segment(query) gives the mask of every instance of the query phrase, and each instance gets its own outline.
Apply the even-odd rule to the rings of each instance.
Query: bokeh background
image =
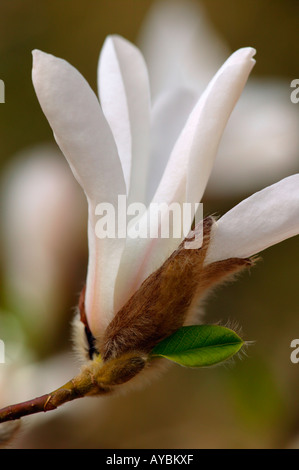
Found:
[[[72,354],[70,323],[85,276],[87,259],[85,201],[53,139],[50,128],[38,104],[31,81],[31,50],[37,48],[64,58],[76,66],[96,91],[96,70],[99,52],[107,34],[117,33],[138,44],[151,59],[147,28],[154,30],[155,46],[161,40],[161,49],[179,58],[177,67],[187,69],[179,35],[167,37],[168,20],[179,7],[196,12],[187,18],[198,37],[193,44],[191,63],[200,63],[202,68],[194,72],[193,81],[200,88],[212,69],[202,70],[203,58],[212,58],[213,68],[223,52],[246,46],[257,48],[257,64],[252,72],[250,98],[244,101],[236,120],[241,126],[227,133],[222,151],[227,163],[218,167],[204,198],[204,212],[222,214],[251,193],[299,170],[299,106],[290,102],[291,80],[299,77],[298,62],[299,5],[297,0],[276,1],[272,0],[212,0],[169,2],[161,8],[152,0],[54,0],[2,0],[0,6],[0,77],[5,83],[5,104],[0,104],[1,238],[0,257],[1,279],[0,316],[0,337],[6,344],[6,363],[0,365],[0,407],[48,392],[70,378],[77,370],[78,364]],[[247,351],[247,355],[231,364],[211,369],[191,370],[175,366],[143,390],[119,397],[80,400],[47,415],[27,418],[9,446],[13,448],[276,448],[299,447],[299,365],[290,362],[291,340],[299,337],[298,285],[299,269],[299,246],[295,237],[265,251],[256,267],[237,281],[218,290],[205,305],[205,323],[218,321],[240,325],[246,339],[256,341]],[[206,30],[218,40],[204,40],[202,30]]]

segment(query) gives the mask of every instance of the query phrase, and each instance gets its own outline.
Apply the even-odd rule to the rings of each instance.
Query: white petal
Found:
[[[299,117],[298,110],[290,100],[290,82],[286,80],[274,80],[252,78],[246,87],[229,121],[223,136],[207,190],[209,195],[222,197],[234,194],[251,193],[271,183],[273,179],[278,180],[298,171],[298,159],[299,135],[298,131]],[[161,2],[154,2],[146,16],[141,32],[140,45],[147,62],[154,96],[163,89],[175,86],[190,86],[200,92],[218,67],[229,53],[224,40],[210,23],[203,6],[187,0],[165,0]],[[271,173],[268,171],[271,164]]]
[[[193,110],[175,145],[157,191],[153,199],[153,203],[165,203],[170,204],[174,202],[180,203],[189,202],[194,204],[200,201],[209,177],[223,130],[233,108],[245,84],[249,74],[255,62],[252,58],[255,52],[253,48],[245,48],[237,51],[228,59],[214,77]],[[122,304],[142,282],[149,275],[162,264],[177,246],[180,240],[170,237],[171,238],[140,239],[137,247],[136,242],[128,237],[117,277],[115,305],[120,308]],[[138,223],[147,223],[147,216]]]
[[[232,257],[245,258],[249,257],[273,245],[298,234],[299,232],[299,173],[286,178],[256,193],[243,201],[219,219],[213,227],[211,240],[205,262],[207,264],[217,261],[227,259]]]
[[[140,51],[128,41],[118,36],[111,36],[106,39],[100,57],[98,71],[98,81],[100,101],[105,115],[108,121],[116,142],[124,173],[129,199],[129,203],[134,201],[143,202],[145,198],[146,180],[149,151],[149,112],[150,106],[149,85],[146,65]]]
[[[232,54],[219,70],[211,81],[196,105],[175,145],[158,189],[153,200],[158,201],[170,202],[175,201],[200,202],[210,175],[220,140],[226,124],[233,109],[244,87],[249,74],[255,62],[252,58],[256,51],[252,48],[243,48]]]
[[[187,202],[195,202],[201,199],[211,173],[221,138],[228,120],[240,96],[248,78],[250,72],[255,63],[253,57],[256,51],[252,48],[243,48],[235,52],[224,64],[207,87],[195,112],[197,114],[197,131],[194,137],[190,151],[187,179],[186,198]]]
[[[90,327],[95,336],[99,333],[113,313],[113,295],[115,278],[124,244],[124,238],[98,240],[95,234],[95,205],[102,202],[108,202],[117,207],[117,194],[125,194],[125,184],[121,166],[112,134],[102,112],[96,96],[80,73],[73,67],[65,61],[39,51],[33,51],[33,81],[40,104],[53,130],[57,142],[68,161],[76,178],[83,188],[87,196],[89,204],[89,220],[88,229],[89,251],[89,260],[86,291],[86,311]]]
[[[157,100],[152,110],[152,125],[151,152],[150,163],[148,172],[147,195],[147,203],[151,201],[155,193],[164,171],[172,149],[178,136],[183,128],[196,102],[197,94],[189,89],[181,88],[170,92],[162,94]]]
[[[34,87],[41,106],[53,130],[57,142],[73,170],[76,177],[89,198],[98,202],[107,201],[107,196],[112,196],[114,192],[123,190],[123,180],[121,168],[116,148],[112,134],[102,112],[96,96],[80,73],[66,61],[40,51],[33,51],[33,66],[32,75]]]

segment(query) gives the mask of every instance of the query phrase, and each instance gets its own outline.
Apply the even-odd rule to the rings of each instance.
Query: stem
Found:
[[[8,406],[0,410],[0,423],[12,420],[18,419],[24,416],[37,413],[43,411],[45,411],[44,407],[50,394],[44,395],[31,400],[13,405]]]
[[[15,420],[25,416],[41,412],[45,412],[53,410],[57,408],[63,404],[78,398],[84,397],[88,392],[92,390],[92,382],[90,382],[89,387],[85,385],[84,387],[79,387],[76,385],[77,379],[72,379],[63,386],[52,392],[30,400],[16,404],[8,406],[0,410],[0,423],[12,420]],[[108,392],[107,388],[101,388],[97,387],[97,394],[103,394]]]
[[[146,357],[134,352],[122,356],[116,359],[112,359],[103,364],[99,357],[84,367],[79,375],[75,377],[61,387],[52,392],[33,399],[28,401],[8,406],[0,410],[0,423],[18,419],[25,416],[41,412],[45,412],[53,410],[66,403],[75,399],[90,395],[103,395],[112,392],[114,388],[130,380],[142,370],[146,363]]]

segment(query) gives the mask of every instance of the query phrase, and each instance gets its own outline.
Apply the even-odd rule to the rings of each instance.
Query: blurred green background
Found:
[[[34,420],[34,425],[26,427],[10,446],[24,448],[64,447],[131,448],[256,448],[299,447],[299,365],[290,362],[290,341],[299,337],[298,291],[299,261],[298,238],[293,238],[265,251],[256,267],[237,281],[218,290],[205,305],[205,319],[207,323],[219,321],[225,324],[230,321],[240,326],[246,339],[256,341],[247,349],[247,355],[228,366],[202,370],[188,370],[175,366],[145,389],[125,396],[103,399],[86,399],[90,404],[67,405],[65,412],[54,412],[52,417]],[[3,174],[15,154],[36,144],[53,142],[50,128],[38,104],[31,81],[31,50],[37,48],[64,58],[78,68],[95,90],[98,55],[105,37],[117,32],[135,43],[144,19],[153,2],[149,0],[39,0],[0,0],[0,77],[5,83],[5,104],[0,104],[0,170]],[[257,48],[257,63],[252,76],[282,78],[288,83],[299,76],[298,53],[299,4],[297,0],[247,0],[206,0],[201,2],[215,27],[233,50],[246,45]],[[23,344],[22,351],[30,350],[27,362],[50,358],[71,349],[70,324],[78,293],[84,281],[87,260],[84,218],[79,248],[63,291],[64,299],[56,307],[64,312],[58,327],[52,335],[37,325],[37,331],[24,317],[21,306],[8,297],[14,294],[6,290],[5,263],[1,263],[2,277],[0,327],[0,338]],[[245,189],[243,194],[221,197],[210,195],[204,199],[205,213],[223,213],[247,195]],[[18,398],[26,400],[26,380],[24,376]],[[25,365],[16,355],[18,363],[11,374]],[[0,378],[3,371],[12,364],[0,364]],[[7,395],[2,404],[0,384],[0,405],[9,405]],[[5,379],[5,387],[9,388],[10,372]],[[1,259],[5,256],[3,243]],[[53,297],[51,307],[56,308]],[[48,373],[55,374],[55,368]]]

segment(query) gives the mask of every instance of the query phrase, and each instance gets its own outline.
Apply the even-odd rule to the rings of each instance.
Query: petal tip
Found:
[[[34,63],[40,58],[43,53],[43,52],[38,49],[33,49],[31,53],[32,53],[33,63]]]
[[[121,35],[114,33],[116,34],[111,34],[107,36],[104,42],[103,47],[103,49],[106,45],[111,44],[115,46],[115,45],[120,44],[126,44],[130,41],[128,41],[123,37]]]
[[[36,68],[50,59],[53,59],[54,57],[53,55],[46,53],[38,49],[35,49],[33,50],[32,51],[33,65],[33,69],[37,69]]]
[[[248,55],[248,57],[254,65],[256,62],[256,61],[254,57],[255,56],[257,52],[255,48],[251,47],[248,47],[244,48],[244,49]]]
[[[138,47],[136,46],[130,41],[122,36],[118,34],[112,34],[107,36],[104,42],[102,50],[103,51],[105,50],[107,46],[111,45],[115,50],[122,54],[126,51],[126,52],[133,51],[138,53],[141,54],[141,53]]]
[[[38,49],[34,49],[33,51],[32,49],[32,55],[34,59],[38,59],[43,57],[46,56],[50,55]]]
[[[232,55],[233,58],[236,59],[248,60],[254,64],[256,62],[254,58],[254,57],[256,54],[256,49],[252,47],[244,47],[235,51]]]
[[[245,47],[240,50],[242,50],[247,53],[249,53],[247,54],[251,57],[255,56],[257,51],[256,50],[255,48],[251,47]]]

